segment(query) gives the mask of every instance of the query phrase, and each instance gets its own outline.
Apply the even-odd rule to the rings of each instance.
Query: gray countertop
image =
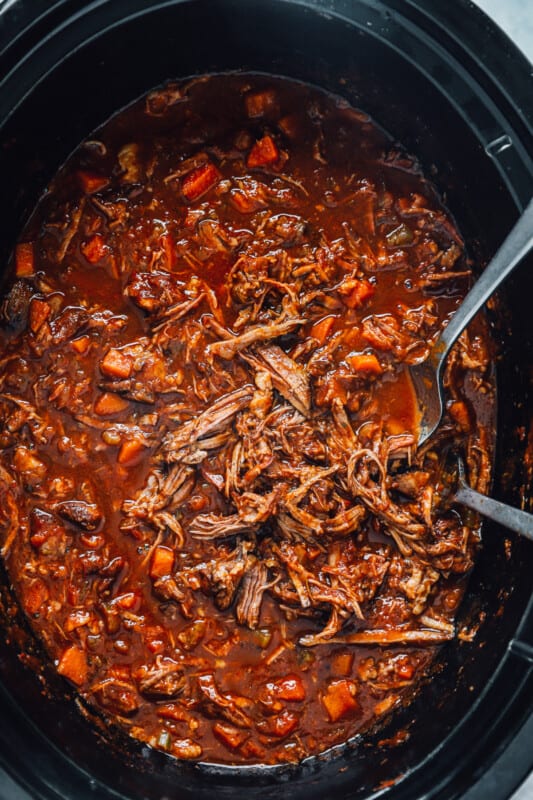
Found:
[[[498,25],[502,28],[529,59],[533,63],[533,0],[473,0],[476,4],[495,20]],[[453,3],[454,0],[447,0]]]

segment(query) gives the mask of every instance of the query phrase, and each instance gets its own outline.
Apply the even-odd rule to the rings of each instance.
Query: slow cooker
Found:
[[[483,267],[533,194],[533,70],[516,48],[469,0],[58,0],[5,0],[0,6],[0,100],[1,256],[4,264],[19,232],[48,181],[75,146],[114,112],[165,79],[232,70],[258,71],[297,78],[335,92],[366,111],[421,161],[454,213],[478,270]],[[380,732],[298,765],[240,768],[181,763],[133,742],[120,741],[86,720],[66,686],[40,663],[38,649],[16,613],[5,575],[1,575],[3,632],[0,648],[0,765],[33,798],[153,800],[245,796],[249,798],[388,798],[506,798],[533,766],[533,620],[532,581],[533,545],[487,522],[483,528],[484,544],[460,615],[474,635],[449,644],[441,651],[438,670],[409,707],[397,713]],[[498,424],[493,496],[512,504],[532,510],[533,444],[531,385],[533,374],[533,333],[531,301],[533,259],[528,258],[491,305],[489,317],[497,347]]]

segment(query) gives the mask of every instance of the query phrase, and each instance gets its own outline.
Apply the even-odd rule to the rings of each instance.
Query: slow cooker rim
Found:
[[[455,0],[453,7],[455,20],[450,17],[450,4],[436,5],[430,0],[359,0],[370,8],[380,8],[385,16],[392,14],[410,20],[414,11],[422,15],[427,31],[439,27],[439,34],[456,44],[468,58],[475,62],[480,69],[513,107],[513,111],[525,127],[529,136],[533,138],[533,105],[530,100],[530,86],[533,75],[533,66],[513,41],[471,0]],[[23,57],[30,56],[33,51],[53,29],[57,30],[76,18],[85,16],[106,5],[109,0],[95,0],[84,4],[76,0],[58,0],[50,5],[46,0],[35,0],[31,3],[20,0],[0,6],[0,73],[4,73],[0,86]],[[486,38],[491,40],[498,52],[506,56],[503,66],[512,63],[512,70],[504,73],[494,73],[489,62],[477,56],[479,41],[477,37],[482,24]],[[331,0],[276,0],[276,2],[307,7],[318,12],[343,17],[343,9],[349,12],[350,0],[339,0],[338,8],[333,9]],[[194,0],[161,0],[143,8],[151,11],[156,7],[196,1]],[[521,100],[518,104],[514,98],[519,90]],[[456,27],[457,17],[461,17],[461,27]],[[415,25],[422,28],[420,18]]]
[[[467,86],[475,82],[478,95],[492,114],[491,129],[486,128],[487,122],[467,114],[460,101],[452,92],[445,91],[429,70],[423,70],[417,57],[407,58],[445,97],[463,117],[493,161],[519,209],[523,209],[530,198],[533,167],[533,107],[526,92],[533,70],[527,59],[508,37],[470,0],[458,0],[451,6],[434,8],[430,0],[359,0],[359,4],[383,18],[383,30],[370,21],[366,33],[380,40],[386,37],[387,22],[393,18],[411,32],[416,31],[421,43],[434,49],[443,51],[454,61],[456,73],[460,73]],[[50,46],[60,31],[65,34],[76,24],[87,22],[92,14],[111,6],[107,0],[95,0],[86,4],[70,0],[60,0],[46,10],[46,0],[39,0],[45,9],[32,20],[31,4],[24,6],[24,0],[16,0],[0,12],[0,75],[0,99],[2,91],[19,96],[16,103],[0,109],[0,130],[36,85],[35,76],[26,77],[26,90],[20,95],[20,84],[24,82],[24,65],[40,51],[45,60],[51,57]],[[454,29],[450,9],[455,13],[462,6],[461,21],[473,15],[491,38],[516,64],[511,77],[495,79],[486,62],[476,57],[476,39],[464,41],[461,28]],[[123,22],[163,8],[184,4],[193,4],[199,0],[152,0],[148,3],[132,0],[126,4],[128,16],[120,15],[119,0],[115,0],[115,13],[103,28],[98,28],[81,41],[85,44]],[[271,0],[274,4],[300,7],[327,16],[335,17],[362,28],[356,20],[349,0],[338,0],[335,9],[329,0]],[[39,76],[37,85],[81,45],[79,40],[73,47],[59,52]],[[519,189],[509,178],[509,172],[520,162],[524,163],[526,174]],[[442,37],[460,47],[459,55],[443,47],[440,41]],[[501,102],[515,119],[512,125],[500,110]],[[15,23],[10,17],[22,4],[22,11]],[[472,80],[468,68],[476,67],[478,76]],[[522,100],[517,104],[512,98],[519,89]],[[229,6],[233,0],[211,0],[222,5],[227,2]],[[422,17],[413,22],[413,10]],[[387,40],[388,45],[396,49],[394,42]],[[498,92],[498,103],[492,94]],[[474,24],[468,35],[476,31]],[[13,91],[8,89],[11,80]],[[73,13],[68,9],[74,4]]]
[[[297,2],[298,5],[307,6],[315,10],[325,10],[326,3],[319,0],[314,0],[314,2]],[[414,0],[407,0],[408,5],[415,7],[429,8],[430,4],[427,0],[423,2],[417,2]],[[93,3],[87,7],[87,11],[105,5],[107,0],[101,0],[101,2]],[[531,603],[529,609],[524,616],[523,628],[527,618],[533,617],[533,607]],[[458,0],[465,8],[469,6],[474,7],[468,0]],[[61,2],[52,7],[55,9],[68,4]],[[533,129],[528,123],[528,133],[533,136]],[[524,58],[520,52],[509,42],[523,60]],[[277,0],[281,2],[291,2],[291,0]],[[120,795],[115,794],[110,796],[120,797]],[[386,2],[379,5],[388,5]],[[394,0],[392,0],[391,5],[394,5]],[[169,0],[169,5],[173,0]],[[0,8],[0,16],[2,11]],[[504,34],[501,35],[507,38]]]

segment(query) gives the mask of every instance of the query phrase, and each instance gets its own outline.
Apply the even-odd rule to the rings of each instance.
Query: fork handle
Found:
[[[454,496],[454,500],[511,530],[533,541],[533,515],[481,494],[464,484],[460,484]]]
[[[484,270],[436,341],[432,349],[435,363],[441,364],[458,337],[493,293],[520,262],[533,246],[533,200],[530,201],[526,208],[494,256]]]

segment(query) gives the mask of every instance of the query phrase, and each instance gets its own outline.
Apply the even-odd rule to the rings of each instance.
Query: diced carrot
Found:
[[[32,275],[34,272],[34,257],[33,244],[30,242],[24,242],[16,245],[15,252],[15,269],[17,277],[26,277]]]
[[[90,239],[81,245],[81,250],[84,256],[89,263],[94,264],[98,263],[106,254],[108,250],[104,237],[100,234],[94,234]]]
[[[336,318],[332,316],[328,316],[313,325],[310,332],[311,337],[315,338],[322,346],[325,343],[332,329]]]
[[[135,439],[122,441],[117,457],[118,463],[127,466],[133,466],[140,461],[144,451],[144,445],[139,441]]]
[[[298,715],[293,712],[285,710],[278,715],[273,717],[269,717],[263,722],[259,723],[257,727],[265,733],[282,738],[289,735],[297,726],[299,721]]]
[[[145,627],[144,636],[145,645],[150,652],[154,654],[159,654],[164,652],[167,639],[164,629],[160,626]]]
[[[157,708],[157,716],[166,719],[177,721],[188,721],[189,716],[185,710],[180,706],[174,703],[173,703],[158,707]]]
[[[359,706],[355,698],[356,690],[356,684],[352,681],[344,679],[332,681],[329,685],[327,691],[322,697],[322,702],[326,710],[331,721],[335,722],[342,718],[355,712]]]
[[[189,202],[193,202],[203,195],[217,183],[221,176],[219,171],[212,163],[208,162],[194,169],[183,178],[181,189],[183,195]]]
[[[174,566],[175,557],[172,549],[162,545],[158,545],[154,550],[152,557],[150,569],[150,577],[154,580],[171,574]]]
[[[379,375],[383,373],[383,369],[380,364],[375,354],[367,353],[363,353],[361,354],[347,355],[346,360],[352,368],[357,372],[363,372],[371,374]]]
[[[375,288],[373,284],[363,278],[362,280],[358,281],[356,286],[343,299],[344,304],[349,308],[353,309],[361,307],[368,299],[373,296],[375,292]]]
[[[204,509],[209,503],[208,498],[204,495],[197,494],[189,498],[186,504],[188,509],[195,512],[198,512]]]
[[[268,89],[246,95],[245,102],[247,114],[249,118],[255,118],[263,116],[277,108],[277,97],[275,91],[272,89]]]
[[[32,332],[36,334],[49,317],[51,313],[50,305],[47,302],[34,297],[31,301],[29,309],[29,326]]]
[[[390,710],[394,705],[400,696],[392,694],[393,695],[389,695],[379,702],[374,706],[374,716],[380,716],[384,714]]]
[[[86,353],[90,343],[90,337],[85,335],[71,341],[70,345],[74,351],[80,354]]]
[[[305,700],[306,696],[306,692],[303,683],[298,675],[291,674],[284,677],[273,683],[266,685],[276,697],[286,701],[299,702]]]
[[[107,177],[99,175],[98,174],[86,171],[78,171],[78,178],[83,191],[87,194],[92,194],[98,191],[108,184],[109,180]]]
[[[248,733],[225,723],[216,722],[213,726],[212,730],[217,739],[222,742],[223,745],[230,749],[236,750],[242,745],[249,735]]]
[[[349,652],[341,652],[335,654],[331,659],[331,669],[334,674],[346,677],[350,675],[352,671],[354,658],[354,654]]]
[[[130,377],[133,367],[131,358],[129,357],[119,350],[111,348],[106,354],[100,364],[100,368],[102,372],[110,377],[124,379]]]
[[[128,592],[118,596],[112,601],[114,606],[118,606],[121,610],[137,610],[140,605],[140,597],[134,592]]]
[[[241,754],[246,758],[254,758],[263,761],[265,757],[265,751],[259,744],[255,742],[251,739],[248,739],[241,745],[240,750]]]
[[[57,669],[58,673],[62,675],[74,683],[79,686],[83,685],[87,680],[88,674],[88,667],[85,652],[73,644],[62,653]]]
[[[188,738],[176,740],[174,741],[171,746],[172,753],[178,758],[189,759],[199,758],[202,754],[203,750],[199,744]]]
[[[105,392],[98,397],[94,405],[94,412],[100,416],[107,416],[122,412],[129,406],[129,402],[113,392]]]
[[[31,615],[38,613],[43,605],[49,598],[49,592],[43,581],[36,577],[23,591],[23,603],[25,611]]]
[[[279,152],[277,147],[271,136],[265,135],[255,143],[250,152],[247,161],[247,166],[251,168],[268,165],[276,162],[279,157]]]
[[[49,537],[48,531],[44,530],[40,530],[37,532],[32,534],[30,538],[30,542],[32,546],[38,550],[45,544]]]
[[[408,656],[407,656],[396,659],[395,668],[396,673],[401,680],[411,680],[415,672],[415,667],[410,661]]]

